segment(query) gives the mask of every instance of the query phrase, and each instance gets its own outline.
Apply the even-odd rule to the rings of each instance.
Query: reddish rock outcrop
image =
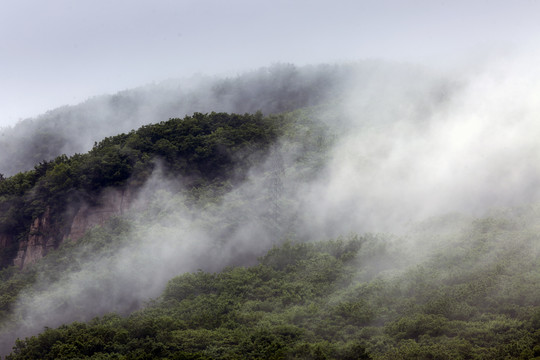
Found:
[[[95,226],[101,226],[113,216],[121,215],[131,207],[134,198],[132,190],[127,190],[105,189],[93,205],[84,204],[73,210],[73,215],[68,219],[64,219],[68,224],[61,229],[57,224],[53,224],[51,218],[50,209],[47,209],[43,215],[35,219],[31,225],[28,237],[19,243],[18,250],[13,262],[14,265],[19,267],[24,268],[42,258],[52,249],[56,248],[65,240],[77,241],[84,235],[86,231]],[[12,240],[10,235],[0,234],[0,249],[8,246]]]
[[[84,235],[86,231],[95,226],[101,226],[113,216],[121,215],[130,208],[133,201],[132,191],[128,189],[121,191],[109,189],[103,192],[95,205],[82,205],[78,210],[72,220],[68,232],[63,236],[63,241],[69,239],[72,241],[78,241]]]
[[[35,262],[39,259],[46,255],[49,250],[56,247],[58,245],[56,240],[57,236],[57,231],[51,224],[50,208],[47,208],[44,214],[34,220],[30,228],[30,231],[27,239],[20,242],[18,251],[14,261],[14,265],[23,268]]]

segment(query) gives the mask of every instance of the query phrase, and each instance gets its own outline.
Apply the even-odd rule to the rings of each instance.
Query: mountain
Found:
[[[290,64],[278,64],[226,78],[199,75],[186,79],[174,79],[122,91],[112,95],[97,96],[77,105],[60,107],[34,118],[22,120],[14,126],[0,129],[0,173],[10,176],[22,171],[30,170],[41,161],[50,161],[63,154],[70,155],[89,151],[95,143],[107,137],[132,130],[144,125],[161,122],[170,118],[182,118],[196,113],[223,112],[243,114],[260,111],[266,114],[277,114],[332,101],[345,97],[360,83],[367,96],[377,96],[369,93],[377,86],[388,86],[394,81],[418,82],[413,88],[434,76],[431,71],[409,64],[396,64],[373,60],[366,60],[348,64],[297,66]],[[433,96],[442,96],[451,89],[445,81],[441,81]]]
[[[2,256],[2,317],[7,333],[2,348],[12,345],[13,337],[36,332],[43,324],[36,317],[59,324],[78,319],[87,319],[111,310],[126,313],[138,308],[150,297],[157,296],[170,276],[189,269],[194,265],[216,270],[226,265],[252,262],[261,251],[280,239],[286,230],[285,224],[278,224],[284,216],[277,205],[283,195],[276,185],[267,181],[279,181],[282,173],[289,170],[289,176],[304,177],[315,169],[320,160],[320,154],[326,146],[325,127],[308,118],[309,111],[299,111],[289,114],[264,117],[261,113],[240,115],[223,113],[200,114],[144,126],[129,133],[107,138],[95,145],[90,152],[43,162],[33,170],[0,181]],[[71,275],[94,277],[97,263],[103,276],[95,285],[73,291],[71,299],[67,300],[63,281],[72,282]],[[240,246],[245,236],[238,233],[236,229],[244,226],[242,217],[255,215],[255,211],[260,211],[250,225],[261,228],[257,242]],[[41,302],[44,297],[52,300],[48,305],[22,304],[20,300]],[[251,195],[243,194],[249,181],[259,189]],[[290,142],[285,148],[275,148],[278,139]],[[260,172],[261,184],[252,175],[256,168]],[[155,258],[147,257],[155,250],[156,243],[160,243]],[[130,262],[141,257],[148,259],[143,264]],[[194,243],[185,244],[184,237],[195,237]],[[135,271],[145,273],[128,280]],[[238,198],[233,206],[226,197]],[[187,261],[193,262],[198,256],[201,260],[188,266]],[[111,291],[118,294],[112,302]]]
[[[11,263],[23,268],[34,262],[64,241],[78,241],[90,227],[103,224],[108,218],[121,214],[131,207],[136,195],[158,167],[163,170],[165,177],[181,177],[187,189],[238,183],[244,179],[249,168],[264,155],[268,148],[286,129],[287,121],[282,117],[263,117],[261,113],[253,115],[240,115],[221,113],[202,114],[196,113],[191,117],[173,119],[153,125],[144,126],[135,131],[104,139],[87,154],[78,154],[71,157],[61,156],[50,162],[43,161],[33,170],[2,180],[0,186],[2,216],[0,218],[0,236],[3,245],[1,263],[5,266]]]
[[[77,322],[47,329],[38,336],[18,342],[8,359],[134,358],[159,359],[301,358],[356,359],[530,359],[539,356],[540,346],[540,308],[537,285],[540,278],[535,247],[539,236],[522,226],[527,217],[537,213],[538,209],[519,215],[502,213],[499,217],[474,220],[451,219],[462,227],[443,241],[437,243],[438,249],[414,266],[407,266],[410,259],[402,240],[383,236],[355,236],[317,243],[288,243],[273,248],[254,265],[247,267],[230,267],[218,272],[186,273],[170,280],[159,298],[126,317],[110,314],[85,322]],[[416,235],[432,246],[433,226],[439,227],[439,219],[418,229]]]
[[[91,149],[93,144],[106,137],[130,131],[143,125],[160,122],[172,118],[183,117],[198,112],[203,113],[212,112],[253,113],[260,111],[266,114],[280,113],[318,104],[336,96],[343,92],[342,87],[347,83],[346,79],[353,75],[361,68],[365,71],[374,65],[349,65],[335,66],[327,65],[298,67],[291,64],[277,64],[272,66],[229,78],[217,78],[200,76],[182,80],[170,80],[120,92],[116,94],[94,97],[79,105],[62,107],[32,119],[23,120],[11,128],[0,129],[0,172],[7,176],[31,169],[43,160],[49,161],[62,154],[71,155],[85,152]]]
[[[540,198],[535,97],[513,95],[531,93],[537,81],[516,76],[513,68],[488,67],[480,71],[444,74],[418,66],[374,61],[350,65],[310,67],[279,66],[217,82],[229,86],[211,88],[242,112],[222,111],[214,101],[214,110],[169,116],[132,126],[138,115],[120,117],[113,122],[132,127],[96,141],[90,149],[38,159],[28,170],[0,178],[0,353],[8,359],[118,358],[163,359],[269,358],[390,359],[530,359],[540,356],[538,281],[538,202]],[[151,90],[146,95],[121,108],[137,115]],[[193,92],[193,101],[207,102],[205,92]],[[87,110],[101,122],[99,106]],[[155,99],[168,99],[155,86]]]

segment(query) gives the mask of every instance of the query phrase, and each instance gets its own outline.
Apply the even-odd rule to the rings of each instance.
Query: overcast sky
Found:
[[[456,0],[448,1],[426,0],[274,0],[270,1],[236,0],[0,0],[0,126],[5,126],[65,104],[75,104],[93,96],[117,91],[173,77],[188,77],[196,73],[213,74],[234,74],[278,62],[290,62],[300,65],[311,63],[351,61],[369,58],[391,59],[437,64],[451,63],[469,57],[509,52],[522,47],[533,48],[540,37],[540,0]]]

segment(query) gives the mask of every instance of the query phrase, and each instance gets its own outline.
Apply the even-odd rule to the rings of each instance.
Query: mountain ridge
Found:
[[[272,106],[294,107],[308,98],[318,104],[280,114],[210,112],[175,118],[102,139],[90,151],[39,162],[32,170],[0,179],[0,232],[13,234],[14,252],[1,254],[7,265],[15,258],[18,245],[33,239],[28,258],[37,260],[21,269],[6,265],[0,272],[0,352],[10,359],[29,358],[160,358],[199,359],[212,358],[530,359],[540,357],[538,242],[539,182],[536,101],[533,96],[513,96],[519,93],[534,94],[537,82],[534,77],[520,78],[512,67],[488,68],[455,81],[412,66],[390,66],[372,63],[350,79],[329,98],[301,94],[303,86],[291,86],[298,78],[272,85],[266,94]],[[58,247],[49,247],[38,237],[58,233]],[[239,86],[232,84],[216,90],[223,97]],[[254,105],[247,94],[231,98],[245,100],[247,108]],[[74,242],[63,236],[73,230],[73,234],[84,234]],[[286,71],[275,79],[285,79],[294,72]]]

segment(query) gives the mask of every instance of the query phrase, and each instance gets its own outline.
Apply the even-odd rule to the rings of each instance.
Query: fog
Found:
[[[532,59],[506,58],[487,63],[481,70],[475,73],[449,73],[446,80],[420,78],[395,77],[364,98],[362,90],[354,91],[346,103],[351,122],[347,123],[347,133],[341,136],[332,150],[326,173],[318,183],[307,185],[307,194],[300,197],[307,202],[306,209],[321,209],[310,214],[305,223],[323,224],[320,231],[334,227],[325,225],[332,213],[337,215],[355,231],[370,231],[395,230],[410,222],[449,212],[463,212],[481,217],[489,209],[517,206],[538,201],[540,173],[537,165],[540,149],[536,138],[540,128],[537,118],[540,113],[537,99],[539,74],[532,65]]]
[[[41,161],[49,161],[62,154],[70,155],[89,151],[95,142],[99,142],[105,137],[131,131],[143,125],[165,121],[171,118],[182,118],[195,112],[216,112],[253,113],[259,110],[266,114],[283,112],[320,103],[343,92],[343,85],[347,83],[346,78],[354,67],[363,67],[362,62],[356,64],[340,65],[297,66],[292,64],[279,63],[258,69],[243,72],[238,75],[229,77],[218,77],[199,75],[185,78],[173,79],[119,92],[113,95],[96,96],[78,105],[57,108],[35,118],[23,120],[13,127],[0,129],[0,172],[7,176],[22,171],[30,170]]]
[[[34,287],[21,294],[15,312],[18,322],[3,340],[1,353],[7,353],[15,337],[38,333],[45,326],[53,327],[71,321],[88,319],[112,311],[127,314],[159,295],[170,278],[187,271],[218,271],[228,265],[250,265],[268,249],[286,239],[298,241],[317,241],[352,233],[394,233],[402,247],[418,259],[418,226],[425,220],[457,214],[465,219],[481,217],[502,209],[536,204],[539,200],[540,162],[539,124],[540,104],[534,95],[539,93],[540,73],[534,65],[536,58],[515,55],[482,62],[442,68],[373,61],[346,68],[346,76],[335,68],[317,67],[301,70],[298,78],[304,83],[296,91],[302,91],[331,74],[338,75],[327,92],[310,92],[305,105],[317,105],[309,114],[323,133],[317,134],[307,128],[296,136],[280,139],[264,162],[251,169],[248,178],[222,197],[201,207],[186,205],[182,179],[169,179],[158,169],[138,194],[134,210],[126,215],[131,221],[131,229],[124,234],[123,246],[111,253],[97,254],[91,262],[80,260],[80,269],[66,273],[59,279],[49,279],[45,273]],[[272,104],[296,83],[270,84],[267,89],[279,90],[262,92],[264,101],[250,103],[250,94],[261,94],[258,81],[245,81],[241,87],[229,87],[222,81],[222,98],[228,98],[216,110],[240,109]],[[322,151],[310,154],[312,160],[306,161],[306,143],[320,135],[324,135]],[[157,106],[142,110],[140,104],[152,103],[143,97],[154,92],[144,90],[134,103],[138,111],[155,113]],[[205,97],[195,91],[192,100],[216,106],[215,98]],[[420,240],[425,241],[431,235],[459,231],[451,224],[442,232],[436,228]],[[92,100],[85,105],[92,114],[101,114],[101,104],[95,99],[98,111],[91,107]],[[280,79],[264,69],[262,78]],[[298,73],[289,67],[287,76]]]

